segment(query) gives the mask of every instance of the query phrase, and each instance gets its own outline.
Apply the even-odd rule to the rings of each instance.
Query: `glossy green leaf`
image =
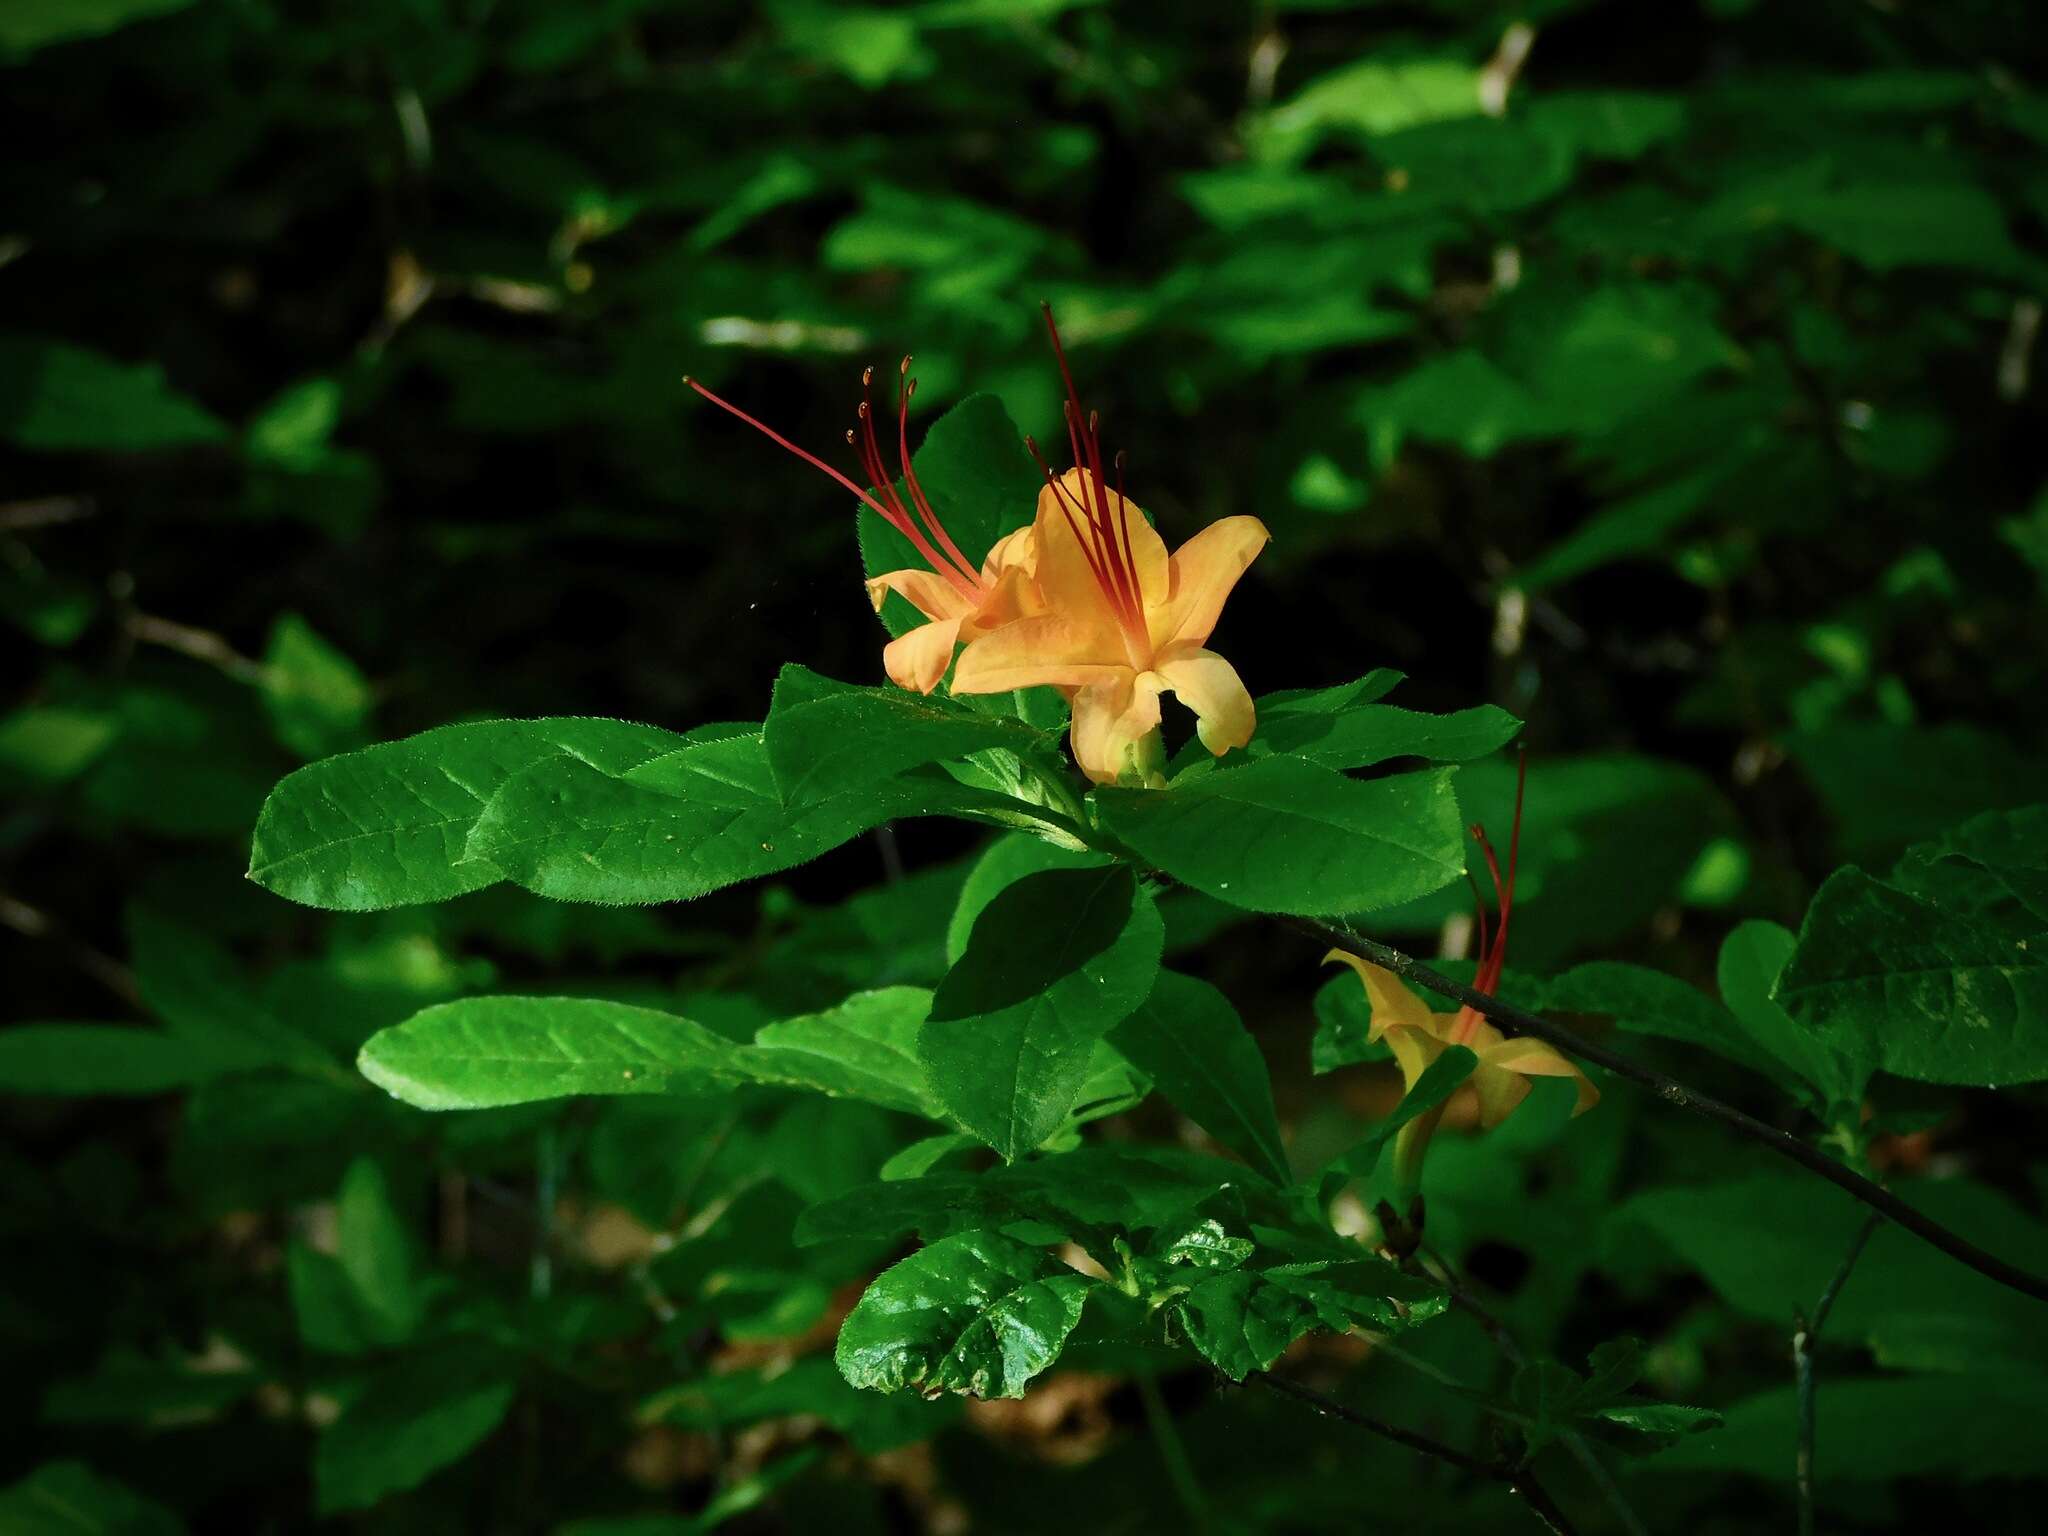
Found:
[[[1279,1129],[1266,1062],[1227,998],[1214,987],[1195,978],[1162,970],[1144,1003],[1110,1032],[1110,1043],[1146,1075],[1177,1109],[1279,1184],[1286,1185],[1292,1177]]]
[[[1774,998],[1773,989],[1795,949],[1795,935],[1780,925],[1755,919],[1738,925],[1723,941],[1718,960],[1717,978],[1724,1004],[1755,1045],[1816,1091],[1822,1105],[1860,1106],[1870,1069],[1858,1053],[1846,1051],[1792,1018]]]
[[[1416,757],[1439,762],[1460,762],[1492,753],[1514,739],[1522,723],[1496,706],[1483,705],[1445,715],[1433,715],[1382,704],[1368,704],[1329,712],[1295,710],[1261,713],[1258,730],[1244,754],[1251,759],[1289,754],[1331,769],[1359,769],[1400,757]]]
[[[593,999],[528,997],[477,997],[434,1006],[378,1033],[364,1046],[358,1064],[364,1075],[396,1097],[421,1109],[476,1109],[582,1094],[613,1095],[713,1092],[747,1078],[732,1042],[687,1018],[626,1004]]]
[[[932,992],[920,987],[892,987],[856,994],[834,1008],[774,1022],[757,1031],[754,1049],[745,1053],[748,1070],[764,1080],[782,1081],[938,1119],[944,1117],[929,1089],[917,1054],[919,1033],[932,1007]]]
[[[951,1391],[979,1397],[1021,1397],[1029,1381],[1053,1362],[1079,1319],[1088,1290],[1096,1283],[1043,1252],[991,1232],[965,1233],[931,1244],[882,1273],[863,1294],[842,1325],[835,1353],[840,1370],[850,1384],[885,1392],[910,1388],[929,1396]]]
[[[1447,770],[1361,782],[1295,758],[1275,757],[1233,771],[1207,774],[1165,791],[1102,789],[1095,796],[1105,825],[1137,854],[1168,875],[1220,900],[1256,911],[1324,915],[1360,912],[1408,901],[1449,884],[1463,873],[1462,832]]]
[[[1239,1269],[1201,1279],[1173,1302],[1174,1316],[1193,1348],[1231,1380],[1241,1381],[1252,1372],[1267,1369],[1300,1337],[1319,1328],[1342,1333],[1359,1325],[1385,1334],[1441,1314],[1445,1298],[1432,1282],[1411,1277],[1383,1259],[1362,1255],[1355,1259],[1282,1264],[1256,1269]]]
[[[974,923],[984,909],[1001,891],[1026,875],[1047,870],[1101,868],[1109,862],[1107,856],[1091,850],[1073,849],[1024,833],[1011,833],[992,842],[967,874],[946,929],[946,956],[949,964],[957,963],[966,951]]]
[[[478,819],[499,788],[524,767],[564,754],[602,774],[619,773],[685,745],[684,739],[656,728],[609,720],[572,718],[449,726],[308,765],[280,781],[264,805],[252,848],[249,878],[294,901],[335,910],[362,911],[450,899],[503,879],[501,871],[465,847]]]
[[[1096,1042],[1149,996],[1157,974],[1165,931],[1150,896],[1127,870],[1111,869],[1050,870],[1028,875],[1002,890],[977,916],[966,951],[939,987],[917,1046],[932,1089],[955,1118],[1012,1162],[1037,1146],[1061,1124],[1083,1088]]]
[[[1026,753],[1045,746],[1044,737],[1023,723],[977,712],[940,695],[922,696],[894,687],[858,688],[834,682],[793,664],[783,667],[761,738],[780,798],[789,806],[801,806],[847,794],[914,767],[994,748]]]
[[[619,904],[693,899],[731,884],[801,864],[893,817],[954,812],[1010,804],[936,774],[867,786],[801,807],[786,807],[775,793],[760,736],[737,736],[688,746],[650,761],[622,777],[562,754],[541,759],[509,776],[476,818],[463,858],[551,899]]]
[[[1833,874],[1816,895],[1773,995],[1786,1012],[1843,1054],[1872,1061],[1884,1071],[1929,1082],[1995,1086],[2048,1078],[2048,930],[2021,938],[1953,915],[1850,867]]]

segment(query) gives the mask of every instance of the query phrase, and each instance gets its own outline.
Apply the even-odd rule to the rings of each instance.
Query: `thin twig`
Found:
[[[1796,1485],[1799,1536],[1813,1536],[1815,1525],[1813,1498],[1813,1477],[1816,1413],[1816,1385],[1813,1360],[1813,1347],[1838,1295],[1883,1216],[1874,1210],[1859,1228],[1837,1270],[1816,1303],[1810,1319],[1797,1318],[1792,1343],[1796,1385],[1797,1417]]]
[[[1522,1500],[1555,1536],[1577,1536],[1573,1525],[1528,1469],[1486,1462],[1431,1437],[1360,1412],[1324,1394],[1281,1377],[1257,1371],[1250,1378],[1279,1393],[1304,1403],[1314,1410],[1451,1465],[1474,1476],[1503,1485]]]
[[[76,936],[64,922],[0,889],[0,926],[32,939],[46,940],[56,945],[80,971],[108,989],[130,1006],[140,1009],[145,1007],[132,969]]]
[[[192,626],[138,612],[129,617],[128,631],[137,640],[165,647],[214,666],[237,681],[253,683],[260,680],[264,671],[262,664],[242,654],[220,635]]]
[[[97,509],[94,500],[87,496],[59,495],[0,504],[0,532],[15,533],[92,518]]]
[[[2048,1300],[2048,1279],[1995,1257],[1909,1205],[1898,1196],[1801,1140],[1633,1059],[1586,1040],[1543,1017],[1451,979],[1398,950],[1365,937],[1347,927],[1303,918],[1284,920],[1317,941],[1342,947],[1428,990],[1470,1007],[1509,1033],[1541,1039],[1560,1050],[1651,1090],[1670,1104],[1718,1122],[1825,1179],[1886,1218],[1990,1279],[2038,1300]]]
[[[1457,1271],[1440,1252],[1425,1245],[1421,1251],[1435,1267],[1430,1273],[1444,1285],[1453,1305],[1473,1316],[1487,1333],[1508,1365],[1518,1369],[1527,1358],[1508,1327],[1489,1309],[1476,1298]],[[1567,1427],[1559,1438],[1608,1504],[1627,1536],[1648,1536],[1648,1532],[1619,1485],[1583,1434]]]

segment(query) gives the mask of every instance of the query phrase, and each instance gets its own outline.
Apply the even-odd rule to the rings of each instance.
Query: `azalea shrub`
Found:
[[[1490,5],[666,4],[23,0],[0,19],[10,157],[0,238],[0,604],[18,662],[4,715],[0,1145],[0,1532],[844,1532],[1799,1531],[2033,1527],[2048,1399],[2048,756],[2048,488],[2037,346],[2048,279],[2048,25],[2016,6]]]

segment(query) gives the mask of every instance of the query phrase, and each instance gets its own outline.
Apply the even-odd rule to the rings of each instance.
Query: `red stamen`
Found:
[[[1089,414],[1084,432],[1081,403],[1049,303],[1042,302],[1042,310],[1068,398],[1064,410],[1075,465],[1091,482],[1092,497],[1084,499],[1084,515],[1095,536],[1095,554],[1090,563],[1105,598],[1130,642],[1142,648],[1149,646],[1149,633],[1144,619],[1143,596],[1136,574],[1126,521],[1120,541],[1108,504],[1096,416]],[[1119,512],[1125,510],[1119,490]],[[1092,498],[1092,508],[1085,505]]]
[[[943,577],[970,601],[978,601],[981,592],[978,577],[948,562],[924,536],[896,491],[893,478],[888,474],[874,429],[871,399],[865,396],[856,409],[864,440],[863,452],[866,472],[875,483],[878,493],[885,497],[898,514],[895,524],[906,536],[933,571]],[[873,369],[869,367],[863,375],[864,392],[870,388]]]
[[[684,383],[704,398],[755,429],[781,447],[828,476],[911,540],[930,567],[971,600],[979,599],[979,583],[964,585],[958,572],[942,560],[899,506],[889,505],[820,458],[802,448],[740,408],[718,396],[691,377],[685,376]],[[892,504],[897,502],[886,476],[876,475],[864,462],[863,469],[871,474]],[[850,445],[855,444],[855,436],[850,430],[846,436]]]
[[[1028,435],[1024,438],[1025,444],[1055,494],[1059,506],[1099,588],[1107,592],[1109,588],[1108,579],[1075,519],[1075,511],[1080,510],[1085,520],[1086,513],[1068,492],[1042,456],[1033,438]]]
[[[962,573],[979,584],[978,572],[949,536],[917,480],[907,442],[907,421],[910,398],[915,392],[916,380],[907,377],[911,359],[907,354],[899,366],[899,456],[904,472],[903,477],[913,502],[926,525],[949,557]]]

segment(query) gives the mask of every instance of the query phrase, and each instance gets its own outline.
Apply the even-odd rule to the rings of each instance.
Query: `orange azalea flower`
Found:
[[[1201,742],[1216,756],[1250,741],[1256,723],[1252,699],[1229,662],[1204,647],[1233,586],[1270,537],[1255,516],[1228,516],[1204,529],[1171,555],[1147,518],[1123,495],[1121,454],[1113,491],[1106,482],[1096,416],[1082,411],[1049,308],[1045,316],[1068,395],[1065,413],[1075,467],[1058,478],[1047,468],[1034,519],[1035,574],[1042,611],[1023,615],[971,642],[961,656],[952,685],[955,694],[1000,692],[1044,684],[1059,688],[1071,700],[1073,755],[1086,774],[1097,783],[1160,782],[1160,695],[1172,691],[1196,713]]]
[[[911,359],[906,356],[899,367],[898,446],[903,480],[911,505],[907,507],[886,468],[875,430],[871,392],[873,368],[863,373],[864,397],[857,411],[861,429],[846,434],[875,490],[863,489],[847,476],[686,376],[686,385],[837,481],[910,541],[927,565],[883,573],[865,583],[876,612],[893,590],[931,621],[891,641],[884,649],[884,668],[891,680],[906,689],[929,694],[945,676],[958,642],[976,638],[1040,608],[1031,576],[1036,562],[1034,531],[1026,527],[998,541],[977,569],[949,536],[915,477],[907,442],[908,405],[917,383],[907,375]]]
[[[1531,1076],[1553,1076],[1577,1079],[1578,1095],[1574,1116],[1597,1104],[1599,1093],[1575,1064],[1547,1043],[1527,1037],[1506,1037],[1474,1008],[1466,1005],[1451,1013],[1436,1013],[1391,972],[1342,950],[1332,949],[1324,959],[1348,964],[1362,980],[1370,1009],[1369,1040],[1386,1039],[1410,1089],[1447,1047],[1460,1044],[1472,1050],[1479,1060],[1470,1080],[1477,1099],[1480,1123],[1489,1129],[1504,1120],[1529,1094]],[[1498,919],[1489,938],[1483,902],[1478,911],[1481,960],[1473,983],[1474,989],[1491,997],[1497,989],[1503,966],[1515,881],[1524,776],[1520,776],[1506,880],[1482,828],[1470,828],[1488,864],[1496,895]],[[1402,1129],[1397,1140],[1397,1164],[1405,1181],[1412,1181],[1422,1151],[1441,1111],[1420,1117]]]

